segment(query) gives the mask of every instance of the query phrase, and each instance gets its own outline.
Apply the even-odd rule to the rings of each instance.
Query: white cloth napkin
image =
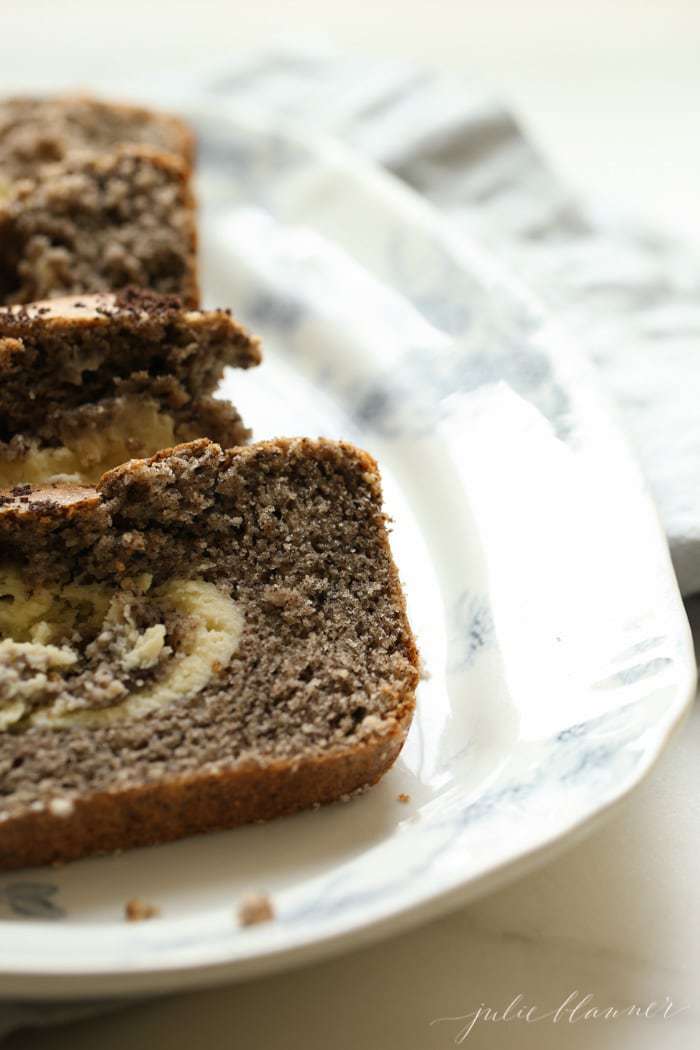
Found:
[[[665,524],[683,593],[700,590],[700,422],[696,408],[700,400],[700,254],[637,228],[628,229],[573,199],[529,141],[511,115],[468,80],[444,76],[406,64],[342,55],[327,49],[286,49],[240,60],[224,74],[204,76],[196,84],[160,85],[172,104],[193,94],[216,112],[229,104],[240,112],[314,135],[333,135],[407,182],[450,218],[456,230],[483,242],[568,324],[597,363],[616,398],[627,430],[637,449]],[[19,1027],[65,1022],[118,1006],[112,1003],[0,1003],[0,1039]]]
[[[312,134],[335,136],[394,173],[448,215],[455,229],[487,246],[565,322],[598,365],[619,406],[622,421],[639,456],[665,526],[677,575],[684,595],[700,591],[700,271],[700,252],[642,228],[636,228],[575,199],[539,154],[510,113],[467,79],[436,73],[408,64],[350,56],[327,49],[287,49],[255,55],[201,85],[215,107],[226,106]]]

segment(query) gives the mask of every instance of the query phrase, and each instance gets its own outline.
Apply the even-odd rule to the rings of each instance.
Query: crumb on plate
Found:
[[[248,926],[271,921],[275,916],[274,908],[268,895],[263,893],[249,894],[242,899],[238,909],[238,921],[241,926]]]
[[[134,897],[125,904],[125,919],[130,922],[142,921],[157,917],[160,913],[160,909],[153,905],[144,902]]]

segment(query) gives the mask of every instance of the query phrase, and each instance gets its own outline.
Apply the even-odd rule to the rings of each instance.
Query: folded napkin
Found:
[[[700,287],[700,252],[648,230],[629,226],[595,206],[579,203],[548,165],[511,114],[466,78],[436,73],[410,64],[343,55],[328,49],[289,49],[251,56],[219,76],[209,78],[200,86],[218,110],[229,101],[239,111],[311,134],[336,137],[404,180],[448,216],[454,229],[484,244],[536,294],[569,328],[597,364],[618,405],[623,425],[636,449],[665,526],[678,579],[684,595],[700,591]]]
[[[350,57],[326,49],[306,48],[263,53],[238,62],[222,75],[208,75],[186,86],[186,97],[215,112],[230,103],[240,113],[311,135],[336,137],[409,184],[448,217],[455,230],[483,243],[568,325],[599,366],[618,403],[624,425],[636,447],[665,523],[676,570],[684,593],[700,590],[700,449],[700,421],[696,420],[700,387],[700,254],[645,231],[625,228],[609,217],[575,200],[542,159],[511,115],[465,78],[435,74],[409,64]],[[0,1003],[0,1039],[16,1028],[74,1020],[119,1005],[112,1003]],[[174,106],[185,97],[182,75],[178,75],[179,90],[162,83],[149,94],[162,94]]]

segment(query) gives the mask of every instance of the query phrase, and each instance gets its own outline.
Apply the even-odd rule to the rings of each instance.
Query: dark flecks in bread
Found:
[[[11,181],[34,174],[39,166],[63,160],[72,153],[88,150],[95,153],[111,152],[117,147],[129,144],[145,145],[176,156],[189,167],[194,162],[194,137],[190,128],[177,117],[144,107],[105,101],[84,95],[77,96],[29,97],[8,98],[0,102],[0,178]]]
[[[82,293],[117,290],[128,285],[139,285],[165,294],[179,294],[188,305],[197,306],[199,299],[196,262],[196,228],[188,168],[174,156],[143,146],[127,146],[107,154],[75,153],[56,163],[42,166],[30,175],[11,184],[0,204],[0,303],[20,303]]]
[[[372,781],[393,761],[408,726],[415,688],[417,657],[386,535],[376,464],[348,445],[294,438],[224,452],[204,440],[109,472],[95,492],[75,490],[72,500],[53,503],[50,491],[27,502],[26,492],[7,497],[0,509],[0,543],[26,561],[25,572],[38,579],[97,579],[115,584],[150,571],[156,581],[184,574],[215,582],[239,602],[246,622],[240,644],[229,665],[191,703],[173,704],[141,720],[101,728],[29,729],[19,736],[0,735],[0,776],[5,814],[19,819],[35,803],[58,793],[79,799],[125,789],[141,798],[186,797],[187,829],[198,830],[201,797],[186,785],[205,778],[210,791],[209,826],[255,819],[344,795]],[[183,833],[173,813],[160,827],[155,812],[152,826],[132,829],[130,841],[153,841]],[[85,850],[84,840],[77,841],[70,856]],[[110,821],[123,818],[110,804]],[[272,794],[263,801],[266,778]]]

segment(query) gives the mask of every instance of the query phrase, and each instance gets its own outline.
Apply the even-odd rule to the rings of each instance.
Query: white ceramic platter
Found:
[[[633,789],[653,764],[694,694],[694,667],[689,632],[659,524],[640,475],[585,362],[511,280],[444,228],[433,212],[391,179],[363,166],[336,146],[306,143],[223,120],[201,120],[206,288],[210,305],[230,305],[264,337],[267,355],[262,369],[228,378],[221,393],[232,398],[260,437],[295,433],[348,438],[369,449],[381,461],[394,544],[425,666],[415,722],[398,764],[377,788],[357,800],[271,823],[52,869],[0,876],[0,996],[38,998],[140,994],[271,971],[398,930],[485,892],[550,855],[593,823]],[[247,890],[265,890],[273,896],[278,918],[269,924],[241,930],[234,921],[237,902]],[[160,905],[161,918],[138,925],[123,922],[123,903],[134,896]]]

